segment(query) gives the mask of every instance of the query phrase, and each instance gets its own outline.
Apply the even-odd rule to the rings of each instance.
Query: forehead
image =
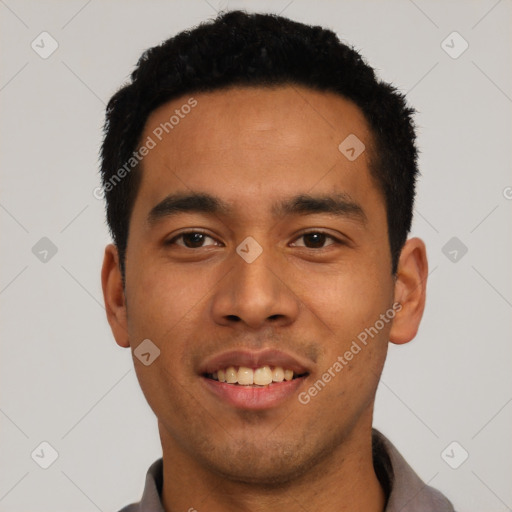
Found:
[[[196,94],[186,95],[168,102],[151,113],[147,121],[144,132],[149,135],[160,127],[164,128],[162,135],[169,143],[172,139],[178,144],[186,139],[187,145],[197,150],[199,154],[214,147],[219,149],[232,146],[233,142],[265,146],[296,142],[303,145],[305,134],[310,141],[309,150],[316,146],[322,151],[329,142],[335,142],[342,135],[357,131],[360,136],[368,139],[370,135],[367,123],[361,110],[354,103],[333,92],[319,91],[296,85],[285,85],[272,87],[234,87]],[[208,133],[206,138],[193,137],[193,132]],[[196,104],[192,109],[188,106],[193,100]],[[173,126],[168,127],[170,119]],[[166,122],[169,130],[165,131]]]
[[[310,191],[361,194],[373,185],[368,170],[370,149],[372,145],[371,134],[361,110],[350,101],[334,93],[317,91],[294,85],[269,88],[257,87],[234,87],[211,92],[186,95],[168,102],[153,112],[148,119],[141,140],[145,141],[151,138],[155,145],[144,158],[141,166],[142,176],[139,194],[148,202],[154,204],[175,190],[189,190],[212,193],[220,196],[228,194],[233,201],[249,201],[257,197],[274,200],[281,196]],[[340,150],[340,143],[355,136],[367,148],[356,160],[350,160]]]

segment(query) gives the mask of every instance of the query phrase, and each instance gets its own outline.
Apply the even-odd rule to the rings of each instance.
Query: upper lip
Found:
[[[265,349],[257,351],[239,349],[239,350],[226,351],[206,359],[201,366],[199,372],[201,374],[211,374],[220,369],[224,369],[230,366],[238,367],[259,368],[264,366],[279,367],[292,370],[298,375],[310,372],[308,363],[301,358],[279,350],[271,349]]]

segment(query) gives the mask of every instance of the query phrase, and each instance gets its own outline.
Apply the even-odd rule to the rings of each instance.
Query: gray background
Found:
[[[101,202],[92,195],[99,183],[98,156],[105,103],[129,74],[143,50],[216,14],[216,10],[240,8],[280,13],[298,21],[328,26],[362,52],[383,78],[397,84],[417,109],[422,172],[413,233],[427,242],[431,271],[425,316],[416,340],[405,346],[392,346],[377,397],[375,425],[394,442],[422,478],[449,496],[459,511],[507,511],[512,507],[512,440],[511,331],[512,177],[510,173],[511,111],[511,1],[477,1],[311,2],[296,0],[245,2],[185,1],[28,1],[0,0],[1,28],[1,227],[0,304],[1,310],[0,511],[115,511],[140,497],[147,468],[161,453],[156,421],[139,388],[130,354],[115,344],[105,317],[100,282],[103,248],[109,241]],[[60,456],[48,469],[42,469],[30,456],[43,440],[51,444]],[[60,46],[45,60],[30,46],[43,30],[49,32]],[[456,30],[470,45],[457,59],[447,54],[441,43]],[[58,249],[41,262],[46,236]],[[445,42],[457,53],[464,41],[451,37]],[[470,457],[456,469],[449,467],[461,462],[464,448]],[[453,236],[456,245],[442,249]],[[459,444],[443,453],[453,440]]]

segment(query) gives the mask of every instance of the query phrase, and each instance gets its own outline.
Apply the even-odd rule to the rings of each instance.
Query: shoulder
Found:
[[[163,506],[161,502],[161,493],[163,477],[163,459],[161,458],[153,463],[147,471],[144,490],[140,501],[126,506],[118,512],[164,512]]]
[[[384,473],[389,486],[388,504],[384,512],[455,512],[451,502],[440,492],[424,483],[391,442],[381,433],[373,428],[374,458],[374,465],[377,473]]]

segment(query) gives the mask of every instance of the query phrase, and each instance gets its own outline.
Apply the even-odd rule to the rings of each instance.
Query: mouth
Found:
[[[240,409],[262,410],[274,407],[293,396],[304,383],[311,371],[307,362],[280,351],[270,350],[265,350],[260,352],[240,351],[232,351],[221,354],[207,361],[201,368],[199,373],[208,391],[225,404]]]
[[[222,383],[226,383],[232,385],[248,387],[248,386],[257,388],[266,387],[284,382],[288,382],[300,378],[307,376],[307,372],[298,374],[291,369],[278,366],[273,367],[265,365],[257,368],[251,368],[243,366],[230,366],[226,368],[220,369],[212,373],[204,373],[203,377]]]

